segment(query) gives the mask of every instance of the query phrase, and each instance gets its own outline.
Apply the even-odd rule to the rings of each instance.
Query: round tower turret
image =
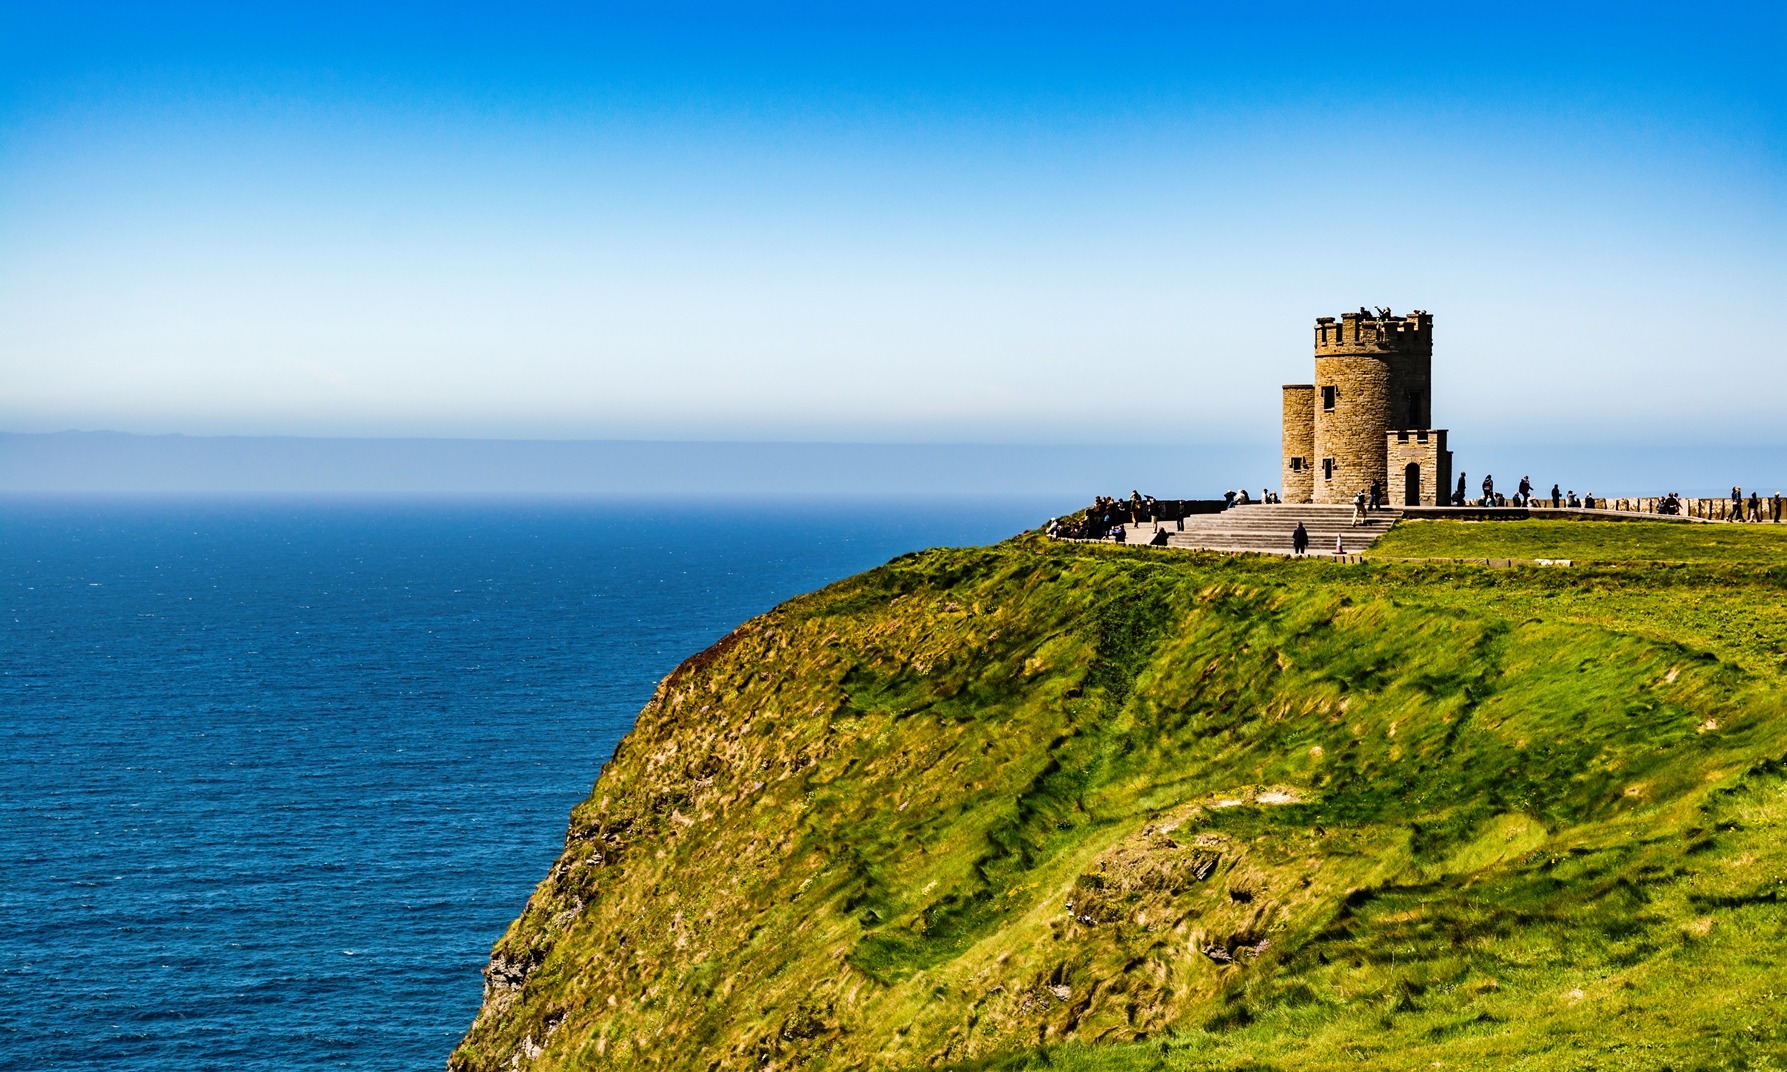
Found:
[[[1399,318],[1384,310],[1376,315],[1363,311],[1318,319],[1315,326],[1315,382],[1313,396],[1314,503],[1348,503],[1375,480],[1389,490],[1386,433],[1394,429],[1425,428],[1430,406],[1431,316],[1421,311]]]

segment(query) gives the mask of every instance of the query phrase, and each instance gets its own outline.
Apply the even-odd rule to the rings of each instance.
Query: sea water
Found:
[[[987,543],[1039,522],[1050,504],[1003,500],[939,503],[663,503],[71,501],[0,499],[0,845],[0,1069],[438,1069],[477,1010],[486,955],[559,851],[567,818],[657,682],[680,661],[781,600],[927,545]]]

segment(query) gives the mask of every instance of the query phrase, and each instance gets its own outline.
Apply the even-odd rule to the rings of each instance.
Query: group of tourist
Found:
[[[1746,503],[1741,487],[1733,486],[1731,493],[1731,508],[1727,521],[1759,523],[1766,520],[1778,523],[1782,521],[1787,502],[1779,491],[1765,501],[1753,490],[1749,495]]]
[[[1251,505],[1256,503],[1271,504],[1283,503],[1281,497],[1275,492],[1270,489],[1262,489],[1262,495],[1256,500],[1251,498],[1246,488],[1224,492],[1225,509],[1243,505]]]
[[[1368,520],[1368,513],[1383,508],[1387,508],[1389,504],[1386,491],[1382,481],[1374,479],[1367,490],[1356,494],[1353,501],[1354,511],[1351,525],[1356,527],[1366,524]]]
[[[1045,531],[1052,537],[1081,540],[1100,540],[1111,538],[1120,543],[1127,542],[1128,535],[1125,525],[1156,522],[1155,544],[1165,545],[1165,530],[1158,528],[1164,512],[1157,498],[1133,491],[1127,500],[1097,495],[1092,505],[1079,519],[1050,518]]]
[[[1530,507],[1543,501],[1544,496],[1539,495],[1529,476],[1523,475],[1519,480],[1515,494],[1510,497],[1496,491],[1492,474],[1486,475],[1481,484],[1481,496],[1473,502],[1467,495],[1467,474],[1460,472],[1450,503],[1455,506],[1504,507]],[[1554,482],[1548,497],[1552,508],[1591,508],[1605,508],[1605,500],[1596,498],[1590,491],[1578,496],[1573,489],[1565,492]]]

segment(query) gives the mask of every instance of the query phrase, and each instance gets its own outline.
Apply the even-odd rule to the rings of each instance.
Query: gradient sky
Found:
[[[1436,421],[1471,439],[1632,437],[1781,442],[1787,269],[1787,6],[1767,5],[1302,5],[1296,4],[370,5],[0,3],[0,431],[108,428],[136,432],[1146,443],[1275,438],[1279,384],[1309,379],[1311,320],[1369,303],[1436,315]]]

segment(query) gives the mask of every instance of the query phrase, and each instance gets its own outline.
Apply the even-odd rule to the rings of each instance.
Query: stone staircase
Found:
[[[1194,515],[1185,519],[1183,532],[1172,522],[1161,523],[1169,534],[1169,546],[1227,551],[1247,551],[1290,554],[1292,533],[1300,521],[1310,535],[1309,554],[1333,556],[1337,534],[1342,539],[1348,556],[1364,551],[1403,515],[1399,509],[1385,509],[1369,512],[1366,524],[1355,528],[1350,524],[1354,508],[1349,505],[1284,504],[1254,504],[1232,508],[1217,514]],[[1147,544],[1155,532],[1153,523],[1128,526],[1128,544]]]

